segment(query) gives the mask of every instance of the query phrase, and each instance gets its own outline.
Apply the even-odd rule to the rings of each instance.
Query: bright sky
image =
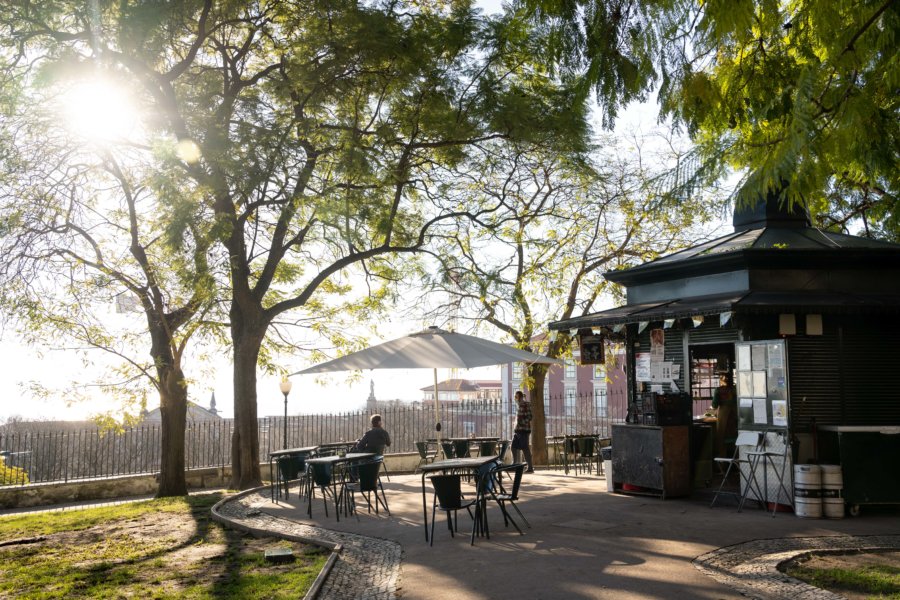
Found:
[[[74,352],[44,351],[43,355],[18,343],[14,335],[7,330],[0,341],[0,353],[5,375],[0,381],[0,422],[14,415],[32,419],[81,420],[97,413],[114,409],[115,403],[99,394],[92,402],[69,406],[65,389],[84,374],[85,368]],[[432,383],[433,377],[431,370],[384,370],[363,373],[351,382],[346,372],[325,376],[294,376],[288,407],[289,414],[324,412],[344,412],[362,408],[370,391],[370,381],[374,382],[375,396],[380,400],[421,400],[423,395],[420,389]],[[215,392],[218,408],[226,417],[234,414],[230,364],[223,357],[220,364],[214,365],[214,376],[201,378],[190,387],[190,399],[204,407],[208,406],[211,394]],[[279,389],[279,378],[258,374],[259,416],[284,414],[284,401]],[[645,134],[655,129],[656,107],[652,104],[632,106],[621,114],[617,131],[632,132],[636,129]],[[438,370],[439,380],[455,377],[470,379],[500,379],[500,366],[462,371]],[[421,329],[420,324],[397,322],[380,327],[381,339],[372,339],[373,345]],[[28,388],[32,381],[40,381],[47,386],[61,390],[48,399],[41,399],[31,394]],[[309,366],[297,358],[295,363],[283,365],[290,373]],[[77,130],[93,131],[92,126],[80,120],[71,124]],[[490,11],[498,4],[497,0],[484,0],[483,4]],[[320,385],[317,381],[325,379],[327,387]],[[158,404],[153,397],[150,408]],[[90,92],[86,97],[97,97]]]

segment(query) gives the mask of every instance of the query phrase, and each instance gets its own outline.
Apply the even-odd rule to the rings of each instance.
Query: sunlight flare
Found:
[[[112,142],[125,140],[134,133],[138,125],[138,113],[130,96],[124,88],[104,79],[77,81],[65,91],[61,99],[63,117],[67,128],[73,133],[88,140],[96,142]]]

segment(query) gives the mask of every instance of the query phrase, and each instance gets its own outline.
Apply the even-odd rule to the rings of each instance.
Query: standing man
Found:
[[[532,457],[530,446],[530,437],[532,420],[533,416],[529,402],[522,391],[516,391],[515,395],[515,399],[517,403],[517,413],[514,439],[512,443],[513,458],[515,463],[519,463],[519,451],[524,452],[524,456],[528,466],[527,467],[526,473],[534,473]]]
[[[382,427],[382,418],[380,414],[375,414],[370,417],[371,427],[357,442],[354,449],[359,452],[371,452],[379,455],[383,455],[385,447],[391,446],[390,434]]]

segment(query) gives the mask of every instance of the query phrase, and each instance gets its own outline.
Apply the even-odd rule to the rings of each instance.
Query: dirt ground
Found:
[[[900,552],[885,552],[883,553],[869,553],[835,554],[815,555],[802,562],[803,567],[817,569],[842,568],[859,568],[877,565],[885,565],[900,570]],[[850,600],[865,600],[872,597],[863,593],[842,589],[831,589],[834,593],[839,593]]]

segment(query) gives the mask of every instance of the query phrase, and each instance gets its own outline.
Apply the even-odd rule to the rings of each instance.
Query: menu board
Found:
[[[739,430],[753,430],[787,428],[789,424],[789,415],[786,362],[786,348],[784,340],[770,340],[768,341],[741,342],[735,343],[736,355],[736,389],[738,400],[738,412]]]

